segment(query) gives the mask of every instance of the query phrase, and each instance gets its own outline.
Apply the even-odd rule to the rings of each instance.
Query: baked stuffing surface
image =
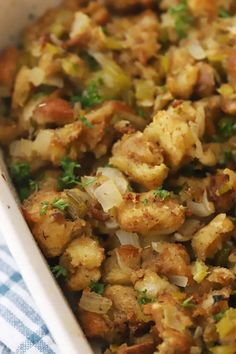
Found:
[[[76,313],[86,336],[103,340],[104,353],[131,354],[236,354],[236,229],[236,4],[234,0],[112,0],[90,1],[66,0],[61,7],[52,9],[26,29],[18,46],[6,48],[0,55],[0,138],[12,178],[21,200],[23,213],[41,250],[47,259],[53,273],[67,293],[71,293],[76,300]]]

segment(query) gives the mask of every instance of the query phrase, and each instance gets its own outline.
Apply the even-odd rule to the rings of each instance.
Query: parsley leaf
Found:
[[[219,135],[224,139],[226,140],[233,136],[236,132],[236,125],[234,117],[225,117],[221,119],[218,122],[217,126]]]
[[[227,18],[231,17],[231,15],[224,7],[220,7],[219,10],[219,17],[223,18]]]
[[[94,281],[93,281],[90,283],[90,287],[91,291],[92,291],[96,293],[101,295],[103,294],[105,289],[105,285],[101,283]]]
[[[154,191],[153,195],[155,196],[153,197],[158,197],[162,200],[164,200],[170,196],[170,192],[166,190],[161,187],[160,187],[155,190],[157,191]]]
[[[148,201],[149,202],[147,198],[146,198],[142,200],[142,202],[145,206],[148,205]]]
[[[182,307],[187,308],[191,308],[195,307],[195,304],[191,301],[193,300],[193,296],[188,297],[190,298],[185,299],[181,305]]]
[[[38,190],[38,183],[32,180],[30,174],[30,167],[28,162],[17,162],[10,167],[10,172],[13,182],[14,183],[19,194],[19,196],[22,201],[28,197],[31,193]]]
[[[65,157],[61,159],[61,166],[63,170],[63,172],[61,176],[59,177],[58,184],[59,189],[62,190],[66,188],[72,188],[76,186],[77,185],[79,181],[75,173],[76,169],[80,168],[81,167],[80,164],[79,164],[72,160],[68,157]]]
[[[219,164],[222,165],[227,165],[229,163],[234,161],[234,157],[232,151],[228,149],[225,149],[222,154],[222,155],[219,160]]]
[[[192,16],[189,12],[188,9],[187,2],[186,0],[182,0],[179,4],[169,10],[169,12],[175,19],[175,27],[176,31],[180,38],[184,38],[187,36],[187,32],[190,27],[193,23],[194,20]]]
[[[62,277],[65,278],[67,277],[67,271],[64,267],[60,265],[56,265],[56,266],[51,267],[51,270],[55,277],[56,279],[57,277],[57,279]]]
[[[13,164],[10,169],[12,179],[14,180],[12,181],[18,185],[27,183],[30,178],[30,167],[28,163],[26,162],[18,162],[14,164]]]
[[[223,318],[224,316],[224,312],[220,312],[218,313],[213,315],[213,319],[217,322]]]
[[[57,198],[52,202],[52,206],[57,209],[63,212],[67,211],[66,210],[69,206],[67,202],[63,199],[61,198]]]
[[[83,124],[89,128],[93,128],[95,126],[84,116],[79,116],[79,118],[83,123]]]
[[[139,294],[138,298],[138,302],[140,305],[144,305],[148,303],[150,303],[154,301],[155,300],[147,296],[147,289],[144,290],[144,291]]]
[[[42,202],[41,203],[40,216],[42,216],[46,215],[48,210],[49,204],[49,202],[48,201],[44,201]]]
[[[86,90],[80,95],[74,96],[71,97],[71,102],[74,103],[79,102],[81,103],[83,108],[93,107],[94,106],[99,104],[103,102],[103,98],[100,95],[98,91],[98,86],[96,82],[92,81],[88,86]]]
[[[84,189],[88,186],[92,184],[96,181],[96,178],[94,177],[91,177],[83,179],[83,181],[79,182],[79,185]]]

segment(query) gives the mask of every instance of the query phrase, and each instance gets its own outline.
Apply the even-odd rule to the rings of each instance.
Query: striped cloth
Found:
[[[56,346],[45,324],[44,324],[28,291],[19,272],[17,271],[17,267],[14,261],[0,234],[0,354],[7,354],[13,353],[18,354],[36,354],[41,353],[50,354],[54,354],[58,353]]]

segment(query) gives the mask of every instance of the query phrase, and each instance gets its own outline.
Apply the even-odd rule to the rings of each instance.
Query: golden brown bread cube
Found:
[[[153,189],[161,185],[168,174],[168,169],[164,162],[162,149],[156,144],[148,141],[148,140],[140,131],[131,135],[126,135],[113,146],[113,155],[110,160],[111,164],[118,168],[132,179],[133,181],[142,185],[149,189]]]
[[[128,193],[124,196],[124,200],[120,206],[118,207],[116,212],[117,216],[117,220],[121,228],[122,229],[129,232],[136,232],[144,235],[167,235],[176,231],[184,223],[185,217],[185,208],[179,204],[177,200],[169,198],[165,200],[155,199],[154,192],[143,193],[143,194]]]
[[[208,258],[212,258],[216,253],[222,246],[223,241],[229,236],[230,232],[234,230],[234,225],[230,218],[225,215],[227,214],[219,214],[207,225],[198,231],[193,237],[192,242],[192,246],[197,258],[198,258],[204,261]]]
[[[99,244],[97,240],[84,236],[80,237],[71,242],[63,254],[60,260],[60,264],[67,270],[68,276],[66,282],[70,290],[75,291],[79,291],[89,286],[92,281],[98,281],[101,276],[100,267],[104,259],[104,250]]]

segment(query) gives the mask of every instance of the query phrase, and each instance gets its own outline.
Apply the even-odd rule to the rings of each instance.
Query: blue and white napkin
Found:
[[[58,351],[54,342],[47,328],[39,314],[33,300],[26,287],[20,273],[18,271],[17,266],[8,249],[4,242],[3,238],[0,233],[0,354],[25,354],[37,354],[41,353],[50,354],[57,354]]]

